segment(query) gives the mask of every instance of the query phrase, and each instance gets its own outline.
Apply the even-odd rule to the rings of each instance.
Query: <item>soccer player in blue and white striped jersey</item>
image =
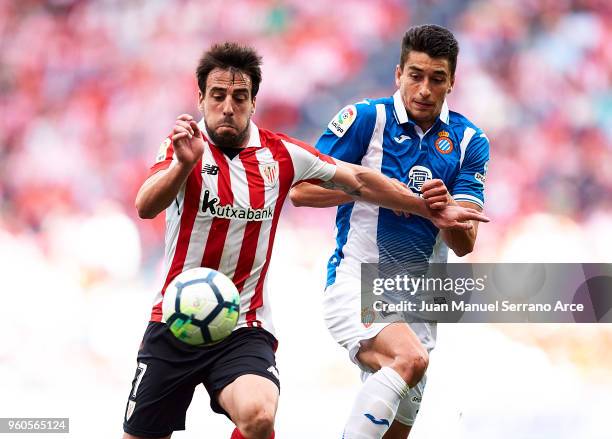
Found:
[[[378,438],[393,439],[406,438],[414,421],[423,393],[429,353],[436,343],[436,324],[399,322],[369,325],[361,323],[360,284],[360,263],[411,263],[446,262],[449,247],[460,257],[473,251],[479,223],[473,220],[470,229],[455,228],[440,230],[429,220],[419,215],[401,216],[388,209],[353,199],[345,193],[304,183],[292,189],[291,198],[295,205],[318,207],[339,206],[336,219],[337,247],[329,261],[327,283],[324,299],[325,321],[334,339],[348,350],[351,360],[362,369],[364,381],[344,431],[345,439]],[[316,145],[320,151],[341,161],[373,168],[396,180],[424,198],[430,210],[443,209],[456,204],[481,211],[484,204],[484,187],[489,157],[489,142],[483,131],[462,115],[448,109],[445,96],[452,91],[459,48],[453,33],[439,26],[424,25],[410,28],[403,38],[400,62],[395,73],[397,92],[391,97],[365,100],[342,109],[331,121]]]

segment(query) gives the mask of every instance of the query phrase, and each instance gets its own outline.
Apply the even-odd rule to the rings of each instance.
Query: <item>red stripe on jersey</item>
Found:
[[[322,153],[312,146],[302,141],[293,138],[281,133],[276,133],[277,136],[308,151],[309,152],[324,161],[331,164],[336,164],[336,161],[331,157]]]
[[[243,241],[233,279],[233,281],[240,293],[244,287],[245,282],[250,275],[253,265],[256,253],[258,240],[262,225],[262,221],[249,221],[245,228]],[[249,198],[250,205],[252,209],[260,209],[264,208],[265,200],[265,187],[263,178],[260,172],[258,160],[254,150],[243,150],[240,154],[240,158],[244,166],[248,184]]]
[[[229,219],[215,217],[212,222],[210,229],[203,256],[201,266],[217,270],[219,267],[230,223]],[[210,149],[216,163],[219,168],[217,180],[218,184],[219,205],[232,205],[234,201],[231,185],[229,165],[226,160],[226,156],[219,150],[214,145],[210,144]]]
[[[262,323],[256,320],[256,310],[263,305],[263,289],[271,257],[275,235],[282,207],[289,190],[294,177],[294,169],[290,154],[280,140],[272,138],[262,140],[262,145],[268,145],[272,153],[274,158],[279,164],[279,191],[277,200],[275,206],[265,262],[256,286],[254,295],[251,300],[250,308],[246,316],[247,326],[254,326],[255,325],[260,326]],[[263,138],[267,133],[263,130],[259,130]]]
[[[308,151],[322,160],[333,165],[337,165],[336,161],[331,157],[320,152],[317,149],[310,145],[297,139],[293,138],[281,133],[276,133],[277,136]],[[322,183],[324,181],[317,179],[304,179],[306,180],[301,180],[294,183],[295,186],[300,183],[305,182],[317,185]]]
[[[179,234],[178,234],[175,253],[163,287],[161,293],[163,297],[168,285],[183,269],[195,220],[199,209],[199,203],[202,184],[202,177],[199,171],[202,165],[201,161],[199,161],[187,178],[183,206],[183,211],[181,215]],[[151,321],[161,321],[162,315],[162,303],[160,302],[153,307],[151,317]]]

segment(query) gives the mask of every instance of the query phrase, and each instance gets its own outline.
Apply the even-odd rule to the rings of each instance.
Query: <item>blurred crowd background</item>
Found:
[[[187,112],[197,115],[195,69],[200,54],[213,42],[232,39],[256,47],[264,57],[263,78],[255,121],[260,125],[314,143],[336,110],[367,97],[389,96],[394,92],[393,71],[398,61],[401,36],[411,24],[436,23],[451,28],[461,46],[454,90],[449,97],[449,108],[464,114],[486,131],[492,146],[486,193],[486,211],[493,221],[480,229],[476,251],[465,259],[483,262],[612,262],[612,8],[606,0],[377,1],[269,0],[232,1],[146,0],[9,0],[0,2],[0,254],[2,307],[0,369],[4,387],[28,397],[66,391],[55,374],[60,369],[76,380],[70,388],[99,411],[113,434],[118,430],[137,345],[161,273],[164,220],[139,221],[132,201],[176,115]],[[314,332],[329,347],[328,357],[314,371],[349,404],[358,378],[343,387],[346,360],[324,332],[317,310],[325,260],[332,250],[333,210],[295,209],[287,205],[276,248],[278,289],[294,289],[296,277],[310,279],[299,293],[310,297]],[[485,333],[503,347],[539,358],[544,371],[562,364],[595,390],[611,385],[612,333],[608,327],[519,326],[470,329],[472,340]],[[558,430],[559,422],[521,423],[534,431],[569,438],[570,429]],[[291,302],[280,296],[275,312],[280,328],[292,313]],[[469,437],[503,437],[466,420]],[[82,396],[79,385],[104,388],[104,396]],[[294,370],[314,361],[284,354]],[[288,437],[300,437],[299,428],[285,420]],[[54,359],[41,371],[41,350]],[[66,396],[66,406],[73,410],[78,399]],[[313,385],[296,373],[294,384]],[[300,337],[300,331],[288,326],[289,337]],[[593,433],[582,438],[599,438],[599,430],[591,425]],[[342,412],[330,428],[341,428]],[[0,409],[8,407],[5,396],[0,396]],[[84,419],[92,414],[82,408]]]

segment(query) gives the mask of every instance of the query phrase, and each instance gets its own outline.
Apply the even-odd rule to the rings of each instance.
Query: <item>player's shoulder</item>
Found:
[[[374,107],[379,104],[383,104],[383,105],[387,106],[391,105],[392,107],[394,103],[393,96],[385,96],[387,97],[372,98],[368,98],[361,101],[359,102]]]
[[[333,116],[328,125],[329,131],[339,137],[343,137],[346,132],[351,128],[350,132],[366,132],[373,129],[377,116],[376,105],[380,101],[377,99],[363,99],[363,100],[347,105],[342,108]]]
[[[287,143],[298,145],[305,144],[297,139],[291,137],[286,134],[269,130],[264,128],[258,127],[261,144],[262,146],[270,148],[276,148],[283,145]]]
[[[265,142],[272,141],[280,141],[280,137],[281,133],[277,133],[262,127],[258,125],[257,127],[262,145],[263,146]]]
[[[467,134],[469,133],[471,139],[482,138],[488,140],[483,130],[474,123],[472,121],[462,114],[454,111],[449,111],[448,124],[452,131],[461,139]]]
[[[388,109],[393,110],[394,106],[394,101],[392,95],[391,97],[369,98],[364,99],[354,104],[360,112],[370,118],[375,119],[377,112],[376,107],[381,105]]]
[[[380,99],[374,99],[366,98],[357,102],[345,106],[337,113],[336,118],[341,117],[353,119],[359,119],[363,121],[363,119],[370,119],[376,117],[376,104],[380,103]]]
[[[300,149],[305,150],[313,154],[317,155],[316,149],[311,145],[299,139],[290,136],[284,133],[268,131],[270,130],[266,130],[264,134],[266,138],[270,140],[273,144],[280,146],[281,144],[284,149],[294,150],[295,147],[299,147]]]

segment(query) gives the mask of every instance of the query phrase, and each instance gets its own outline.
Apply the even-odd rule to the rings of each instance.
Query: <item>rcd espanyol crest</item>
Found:
[[[440,153],[445,155],[451,153],[453,150],[454,146],[449,134],[447,131],[441,131],[438,133],[438,137],[435,143],[435,147]]]
[[[265,185],[267,187],[273,187],[277,184],[279,176],[279,166],[277,161],[270,163],[263,163],[259,164],[259,169]]]

